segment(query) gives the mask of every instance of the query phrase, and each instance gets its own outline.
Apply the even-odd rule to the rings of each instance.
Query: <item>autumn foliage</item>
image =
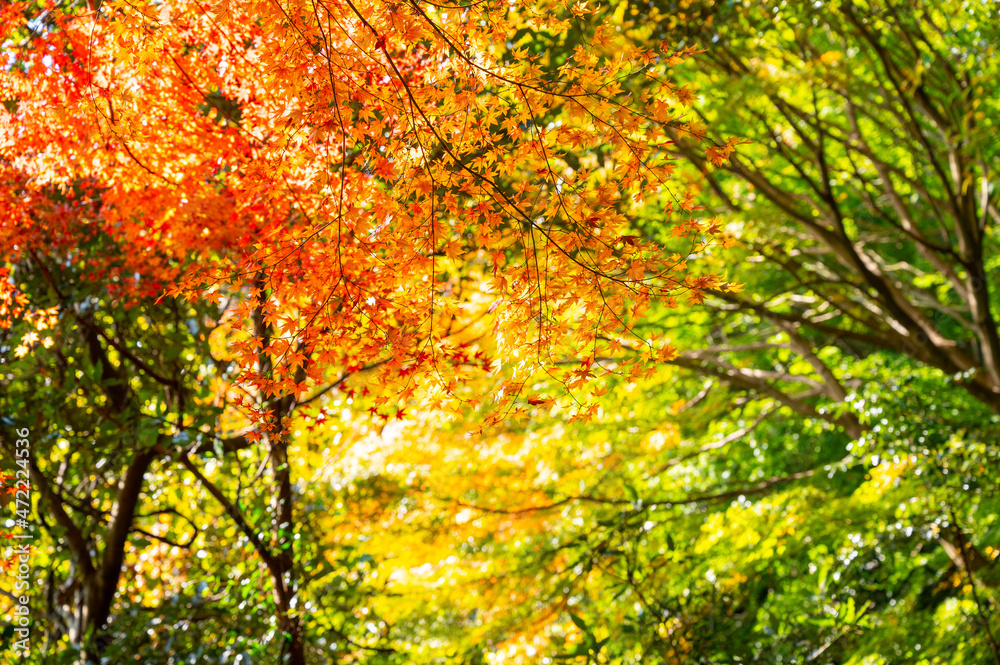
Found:
[[[123,262],[90,269],[126,307],[131,297],[166,294],[242,302],[234,321],[250,321],[255,311],[273,331],[265,342],[256,332],[234,342],[245,382],[267,395],[304,392],[361,368],[378,366],[385,401],[377,405],[382,415],[422,385],[434,401],[452,399],[469,371],[515,366],[495,391],[505,408],[513,407],[527,377],[544,368],[565,383],[590,376],[594,358],[646,344],[647,356],[670,357],[667,346],[628,338],[628,326],[653,298],[699,300],[706,289],[723,286],[718,276],[694,273],[684,259],[725,234],[686,215],[696,206],[684,185],[675,180],[668,126],[696,136],[702,131],[684,112],[691,92],[670,85],[669,70],[689,52],[650,51],[630,43],[608,25],[588,28],[585,3],[521,6],[474,3],[464,7],[345,0],[340,2],[103,3],[95,9],[13,3],[3,9],[8,43],[16,43],[3,85],[4,246],[18,252],[70,253],[81,234],[107,233],[124,247]],[[582,25],[590,41],[559,64],[512,41],[525,28],[555,35]],[[683,241],[670,251],[647,241],[629,226],[629,213],[648,199],[657,201]],[[473,348],[458,330],[479,319],[492,331],[496,346]],[[714,162],[732,148],[707,146]],[[253,374],[262,353],[274,367]],[[632,81],[655,82],[632,94]],[[580,362],[569,370],[558,365],[569,358]]]
[[[967,0],[790,3],[779,0],[520,1],[373,0],[38,0],[0,3],[0,539],[0,613],[0,650],[45,665],[216,663],[521,664],[778,662],[948,664],[1000,662],[996,609],[1000,583],[1000,364],[996,184],[1000,162],[996,7]]]

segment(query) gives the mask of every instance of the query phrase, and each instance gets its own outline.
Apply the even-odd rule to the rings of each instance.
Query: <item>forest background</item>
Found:
[[[1000,339],[997,332],[998,10],[992,3],[703,1],[476,3],[362,0],[6,2],[0,10],[0,255],[0,406],[9,544],[30,533],[29,589],[20,591],[18,549],[7,547],[3,644],[8,662],[53,663],[1000,663],[998,479],[1000,428]],[[30,613],[30,630],[18,633],[20,606]]]

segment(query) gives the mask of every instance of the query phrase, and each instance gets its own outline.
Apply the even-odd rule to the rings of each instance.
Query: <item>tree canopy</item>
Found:
[[[449,3],[368,0],[74,1],[13,2],[0,7],[0,254],[0,407],[9,535],[31,533],[30,645],[16,629],[18,550],[8,547],[5,647],[30,663],[251,663],[1000,663],[998,497],[1000,346],[998,335],[996,9],[976,3],[629,1]],[[30,488],[29,511],[13,497]]]

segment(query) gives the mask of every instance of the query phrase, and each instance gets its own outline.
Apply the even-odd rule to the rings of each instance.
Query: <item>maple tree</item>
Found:
[[[249,653],[303,664],[332,630],[348,649],[384,653],[357,625],[330,626],[304,620],[302,607],[321,598],[316,586],[328,551],[298,538],[314,518],[299,479],[310,470],[309,440],[292,429],[348,417],[327,407],[334,398],[365,414],[355,433],[381,429],[415,409],[492,424],[515,420],[570,390],[578,418],[597,412],[592,379],[608,371],[638,379],[675,351],[656,335],[637,340],[629,331],[653,300],[698,302],[709,288],[737,288],[713,271],[695,272],[689,256],[730,240],[718,225],[699,220],[692,192],[673,178],[673,131],[699,139],[704,131],[686,117],[692,97],[669,82],[670,70],[694,51],[640,48],[607,24],[594,24],[583,2],[452,6],[415,2],[191,2],[14,2],[0,8],[5,61],[0,87],[0,177],[5,411],[31,422],[36,442],[32,471],[48,545],[37,560],[48,569],[45,640],[63,659],[98,661],[119,649],[157,659],[164,644],[209,659]],[[257,610],[231,640],[193,639],[174,633],[139,644],[115,640],[144,624],[146,598],[160,598],[158,622],[182,609],[197,616],[205,598],[181,593],[195,564],[177,559],[201,537],[218,546],[213,562],[253,555],[239,586],[251,583]],[[658,201],[673,240],[657,243],[635,231],[631,220],[646,201]],[[571,32],[580,43],[559,59],[539,45]],[[598,361],[625,343],[643,350],[610,368]],[[716,163],[731,152],[731,143],[705,148]],[[220,525],[198,525],[196,514],[214,510]],[[625,90],[634,78],[647,81],[640,95]]]

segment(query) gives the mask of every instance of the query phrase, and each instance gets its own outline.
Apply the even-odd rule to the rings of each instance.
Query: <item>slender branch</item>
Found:
[[[90,553],[90,544],[79,527],[65,510],[62,503],[41,471],[34,459],[30,459],[33,483],[40,489],[43,500],[47,503],[51,512],[55,518],[57,524],[66,531],[67,542],[74,555],[79,559],[83,574],[86,576],[93,572],[94,568]]]
[[[704,453],[721,448],[750,434],[769,416],[776,411],[764,409],[751,425],[741,428],[718,440],[704,445],[693,451],[669,460],[663,465],[650,474],[652,476],[657,476],[663,473],[669,469],[685,461],[695,458]]]
[[[206,477],[202,473],[185,453],[178,457],[181,463],[215,499],[223,507],[225,511],[234,521],[238,527],[249,540],[258,554],[270,570],[275,566],[275,560],[269,549],[262,541],[256,530],[249,523],[243,514],[225,495],[215,484]]]
[[[641,499],[643,507],[656,506],[668,508],[684,506],[713,501],[721,501],[766,493],[776,487],[810,477],[816,474],[816,468],[787,475],[773,477],[751,486],[695,496],[684,499],[667,499],[659,498]],[[552,510],[573,502],[602,504],[620,506],[635,506],[637,502],[627,499],[586,495],[574,495],[540,506],[531,506],[512,509],[504,509],[452,501],[454,505],[483,512],[507,515],[519,515]]]

